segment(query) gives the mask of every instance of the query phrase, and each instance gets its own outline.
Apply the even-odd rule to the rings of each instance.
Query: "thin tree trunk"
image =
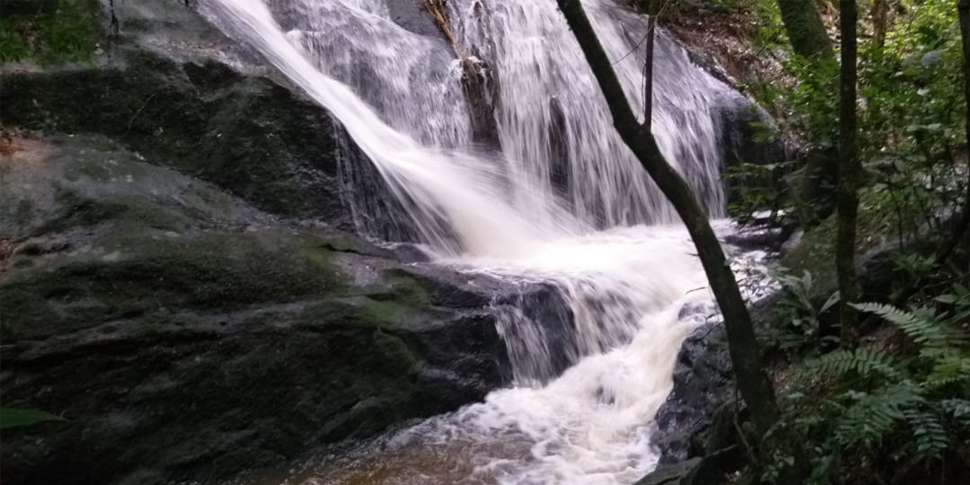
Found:
[[[890,9],[890,0],[874,0],[872,9],[873,41],[878,46],[882,47],[885,42],[885,37],[889,27]]]
[[[750,317],[736,281],[704,210],[697,201],[690,187],[677,171],[665,160],[646,124],[639,123],[625,96],[608,57],[599,41],[579,0],[556,0],[582,49],[609,106],[617,132],[673,206],[688,229],[724,319],[729,345],[729,351],[741,395],[748,407],[758,432],[763,435],[777,420],[779,413],[774,391],[762,364],[761,354]]]
[[[795,53],[811,61],[814,66],[827,69],[829,65],[835,65],[836,61],[833,48],[815,0],[777,0],[782,19],[791,47]],[[810,154],[798,177],[796,193],[799,211],[805,224],[811,224],[831,213],[833,188],[838,183],[835,176],[837,157],[834,149]]]
[[[855,254],[858,201],[858,183],[859,165],[856,143],[856,124],[857,44],[856,34],[857,12],[856,0],[840,0],[840,27],[842,44],[841,48],[839,148],[838,217],[838,226],[836,246],[836,265],[840,298],[839,308],[841,328],[842,347],[854,348],[858,341],[858,315],[852,305],[859,301],[859,284],[855,269]]]
[[[814,0],[777,0],[783,23],[794,52],[806,58],[821,58],[830,59],[834,58],[833,50],[820,14]]]
[[[970,225],[970,0],[957,0],[958,15],[963,49],[964,63],[963,69],[964,79],[965,100],[967,104],[966,132],[967,144],[966,150],[967,154],[967,186],[965,192],[965,197],[963,213],[955,231],[952,246],[942,254],[944,260],[959,243],[960,239],[964,237]],[[966,250],[970,254],[970,246]]]
[[[646,49],[644,67],[644,82],[643,105],[645,131],[649,133],[652,128],[653,79],[655,30],[657,10],[656,5],[661,0],[648,0],[647,10],[648,16],[648,29],[646,41]]]

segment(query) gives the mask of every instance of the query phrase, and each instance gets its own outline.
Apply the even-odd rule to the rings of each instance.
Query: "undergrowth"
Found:
[[[98,0],[47,0],[32,2],[22,1],[5,4],[3,14],[0,18],[0,62],[9,62],[31,60],[43,65],[48,65],[66,62],[92,62],[93,55],[97,48],[102,28],[101,24],[102,18]]]

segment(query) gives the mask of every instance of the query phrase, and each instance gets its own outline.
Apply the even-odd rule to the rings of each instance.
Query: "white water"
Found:
[[[514,388],[493,392],[485,401],[449,415],[433,418],[392,438],[378,457],[368,454],[335,460],[290,477],[290,483],[416,483],[600,484],[631,483],[654,467],[658,455],[649,442],[651,421],[670,389],[673,364],[681,342],[705,312],[681,312],[685,305],[710,303],[706,283],[685,230],[672,224],[673,214],[616,137],[590,73],[552,0],[491,0],[487,23],[474,7],[483,1],[451,0],[453,30],[470,46],[495,46],[490,63],[501,86],[496,118],[503,154],[487,156],[474,148],[450,47],[438,39],[416,35],[392,23],[383,0],[271,0],[271,9],[261,0],[211,0],[202,9],[232,36],[254,46],[268,61],[336,117],[410,212],[411,222],[442,264],[496,275],[512,283],[532,281],[552,282],[565,293],[575,321],[575,345],[567,357],[576,364],[549,382],[552,349],[542,323],[513,313],[503,316],[500,330],[508,339],[517,384]],[[687,62],[684,54],[668,42],[661,42],[660,65],[671,67],[658,76],[655,133],[665,153],[702,193],[711,213],[719,214],[722,206],[715,127],[710,112],[724,88]],[[598,0],[584,0],[594,22],[624,82],[631,102],[639,104],[639,54],[625,55],[639,42],[639,18]],[[556,185],[551,174],[560,167],[569,183]]]

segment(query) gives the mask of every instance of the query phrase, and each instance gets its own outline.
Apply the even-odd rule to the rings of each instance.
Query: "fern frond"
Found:
[[[940,401],[940,405],[944,412],[953,418],[953,421],[965,430],[970,430],[970,400],[953,398],[954,399],[945,399]]]
[[[911,311],[902,310],[890,305],[874,303],[852,304],[852,306],[862,312],[874,314],[895,325],[909,338],[924,348],[929,349],[939,349],[948,347],[948,333],[945,327],[931,310],[923,308],[918,308]]]
[[[880,388],[874,393],[870,394],[848,391],[845,396],[854,402],[847,408],[845,413],[837,423],[835,437],[844,447],[860,447],[871,448],[879,444],[884,436],[894,429],[896,423],[905,418],[902,410],[923,402],[922,390],[911,381],[905,380],[897,384]]]
[[[938,458],[949,446],[950,442],[946,431],[936,415],[914,409],[906,409],[904,415],[907,423],[912,429],[917,456],[924,458]]]
[[[928,375],[922,385],[930,389],[936,389],[962,382],[970,382],[970,357],[952,353],[948,353],[940,356],[934,363],[933,368]]]
[[[862,376],[866,376],[874,373],[893,378],[899,374],[894,367],[894,360],[883,351],[864,348],[858,348],[854,350],[837,350],[805,364],[799,373],[802,378],[812,376],[824,375],[843,376],[851,372]]]

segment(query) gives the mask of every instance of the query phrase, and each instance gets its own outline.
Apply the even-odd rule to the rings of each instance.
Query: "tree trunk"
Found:
[[[859,285],[855,269],[855,252],[858,203],[858,180],[859,167],[856,144],[856,83],[857,41],[856,37],[857,9],[856,0],[840,0],[841,62],[840,78],[839,175],[837,200],[838,224],[836,247],[836,265],[840,298],[839,308],[841,328],[842,347],[853,348],[857,345],[858,333],[857,313],[851,305],[859,301]]]
[[[815,0],[777,0],[783,23],[794,53],[812,61],[816,66],[827,69],[837,63],[834,52]],[[837,159],[836,149],[832,149],[810,154],[804,166],[797,175],[795,195],[798,201],[799,214],[804,224],[811,225],[831,213],[833,208],[832,197],[837,181],[835,176]]]
[[[748,407],[758,432],[763,435],[777,420],[779,412],[772,386],[763,368],[760,350],[751,320],[733,273],[705,213],[685,180],[664,158],[646,124],[639,123],[625,96],[608,57],[599,41],[579,0],[556,0],[582,49],[608,104],[617,132],[673,206],[685,225],[692,239],[724,319],[732,363],[741,395]]]
[[[953,244],[954,248],[962,239],[970,226],[970,0],[957,0],[958,15],[962,42],[964,61],[963,71],[964,79],[965,100],[967,104],[966,132],[967,144],[966,150],[968,159],[967,164],[968,178],[965,192],[964,211],[956,229]],[[947,257],[953,248],[951,248],[944,253]],[[970,246],[966,250],[970,254]]]
[[[654,53],[655,30],[657,10],[655,7],[660,0],[648,0],[647,6],[648,20],[648,29],[646,41],[646,47],[644,67],[644,92],[643,96],[644,130],[649,133],[652,128],[653,81]]]
[[[890,0],[874,0],[872,9],[873,39],[873,43],[880,47],[884,46],[886,33],[888,32],[890,20]]]
[[[827,59],[834,58],[833,50],[819,12],[814,0],[777,0],[784,26],[794,52],[806,58],[823,58]]]

